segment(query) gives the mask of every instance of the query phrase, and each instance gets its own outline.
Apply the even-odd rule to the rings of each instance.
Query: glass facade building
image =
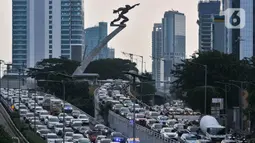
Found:
[[[13,66],[18,68],[22,66],[24,64],[25,67],[27,63],[27,48],[28,44],[27,31],[27,25],[28,21],[27,10],[28,9],[27,0],[13,0],[12,7],[12,22],[13,20],[12,29],[12,56]]]
[[[27,67],[34,67],[37,62],[43,59],[48,58],[59,58],[60,56],[68,58],[74,60],[81,61],[84,48],[84,36],[83,38],[84,23],[83,0],[13,0],[12,7],[13,14],[12,17],[13,24],[12,37],[13,42],[12,49],[12,56],[13,66],[20,66],[23,64]]]
[[[99,22],[99,25],[97,26],[87,28],[84,30],[86,50],[84,52],[84,57],[87,57],[94,48],[98,45],[101,40],[107,36],[108,32],[107,27],[107,23],[105,22]],[[110,53],[109,54],[110,50],[107,45],[101,50],[101,51],[94,59],[94,60],[110,58],[113,58],[111,54]],[[110,57],[108,56],[111,55]]]
[[[198,4],[198,15],[199,19],[197,22],[197,23],[199,26],[199,51],[209,51],[213,49],[212,42],[212,24],[213,22],[212,15],[219,15],[220,13],[220,1],[211,0],[209,1],[200,0],[200,1]]]
[[[186,23],[185,16],[184,14],[177,11],[168,11],[164,13],[164,17],[162,21],[162,26],[163,30],[162,35],[163,33],[162,40],[163,38],[162,56],[164,59],[164,66],[160,68],[162,69],[160,70],[164,70],[159,73],[164,74],[163,79],[160,80],[163,81],[172,81],[176,80],[171,76],[171,70],[174,69],[174,65],[181,62],[182,59],[185,59],[186,49]]]

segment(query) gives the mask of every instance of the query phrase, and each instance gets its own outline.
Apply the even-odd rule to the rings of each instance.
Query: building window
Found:
[[[49,53],[52,54],[52,50],[49,50]]]
[[[52,20],[51,21],[50,19],[49,24],[52,24]]]
[[[49,43],[52,44],[52,40],[49,40]]]
[[[49,19],[52,19],[52,16],[49,16]]]
[[[49,55],[50,60],[52,57],[52,55]]]
[[[52,45],[49,45],[49,49],[52,49]]]
[[[49,3],[50,4],[52,4],[52,1],[50,0]]]
[[[49,11],[49,14],[52,14],[52,11]]]
[[[49,39],[52,39],[52,35],[49,35]]]
[[[52,34],[52,30],[49,30],[49,34]]]

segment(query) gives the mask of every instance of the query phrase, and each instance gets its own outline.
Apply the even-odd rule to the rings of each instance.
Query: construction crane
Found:
[[[142,59],[141,64],[141,73],[143,73],[143,62],[144,64],[143,60],[143,56],[134,54],[133,53],[121,52],[125,55],[128,55],[130,58],[131,62],[133,62],[133,58],[134,56],[139,57]]]

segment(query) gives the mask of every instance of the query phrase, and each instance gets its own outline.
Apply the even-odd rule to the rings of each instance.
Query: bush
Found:
[[[11,114],[10,112],[10,116],[13,120],[13,118],[20,118],[19,113],[17,112],[12,112]]]
[[[23,134],[27,140],[31,143],[45,143],[45,141],[39,136],[34,132],[31,130],[25,130],[24,129]]]

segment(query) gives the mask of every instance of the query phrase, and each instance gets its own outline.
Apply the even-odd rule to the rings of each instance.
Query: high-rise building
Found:
[[[162,40],[163,33],[162,28],[162,24],[158,23],[156,23],[153,28],[152,35],[152,77],[155,81],[157,83],[155,83],[157,90],[160,86],[160,69],[161,65],[160,67],[161,60],[163,57],[163,47],[162,49],[163,43],[163,38]]]
[[[162,72],[159,73],[164,74],[162,77],[164,78],[159,80],[164,81],[172,81],[176,80],[172,77],[171,72],[174,68],[174,65],[180,63],[182,59],[185,59],[186,47],[186,23],[185,16],[184,14],[177,11],[169,11],[165,12],[163,20],[162,18],[162,23],[163,33],[162,31],[163,37],[162,35],[163,43],[162,53],[164,60],[164,65],[165,66],[161,67]]]
[[[212,19],[213,19],[212,26],[212,44],[213,50],[215,50],[219,51],[223,53],[228,53],[226,48],[226,44],[227,38],[226,33],[225,29],[226,30],[224,18],[224,16],[213,16]]]
[[[88,28],[87,27],[84,31],[85,36],[85,44],[86,49],[84,53],[84,57],[88,56],[89,53],[98,45],[101,40],[106,37],[108,33],[107,26],[107,22],[99,22],[99,24],[100,25]],[[102,59],[111,58],[113,57],[108,57],[109,49],[107,45],[102,49],[102,50],[94,59],[94,60],[98,59]]]
[[[13,11],[12,20],[13,24],[12,37],[12,56],[13,66],[16,67],[20,66],[24,63],[26,67],[34,67],[35,64],[45,58],[59,58],[60,56],[79,61],[82,59],[82,52],[84,48],[84,40],[83,35],[84,23],[83,0],[77,0],[73,1],[69,0],[12,0],[12,13]]]
[[[213,49],[212,44],[212,36],[211,31],[212,33],[212,23],[213,21],[212,16],[215,15],[219,15],[220,13],[220,1],[218,0],[200,0],[200,2],[198,4],[198,15],[199,19],[198,19],[197,23],[199,26],[199,51],[209,51]]]
[[[254,32],[255,26],[254,22],[255,18],[254,12],[255,14],[255,2],[252,0],[244,0],[246,1],[240,0],[224,0],[224,10],[226,10],[228,8],[241,8],[245,10],[245,24],[244,28],[240,29],[227,29],[227,44],[230,52],[228,53],[231,53],[237,56],[240,60],[247,57],[249,58],[250,57],[255,56],[255,37]]]
[[[111,59],[115,58],[115,49],[112,48],[108,48],[108,58],[112,58]]]

